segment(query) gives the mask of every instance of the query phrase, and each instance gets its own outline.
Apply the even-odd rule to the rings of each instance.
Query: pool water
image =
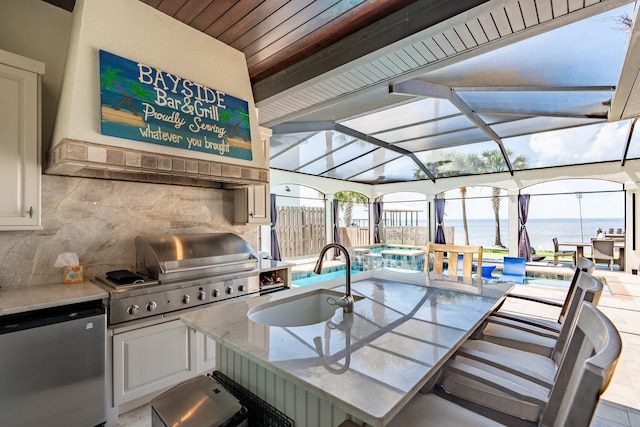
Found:
[[[373,246],[375,247],[370,247],[368,248],[371,254],[372,253],[379,253],[383,251],[388,250],[401,251],[399,252],[406,251],[425,250],[425,248],[424,247],[404,246]]]
[[[301,274],[293,274],[292,279],[292,284],[299,286],[305,286],[317,283],[323,281],[343,277],[346,275],[346,269],[343,269],[320,274],[314,274],[310,276],[303,273]],[[358,273],[361,273],[361,271],[352,269],[351,272],[352,276]]]
[[[301,273],[293,274],[292,280],[292,284],[298,286],[305,286],[317,283],[323,281],[343,277],[345,276],[345,268],[340,269],[321,274],[314,274],[310,276],[306,273]],[[562,290],[563,289],[568,289],[571,280],[563,280],[546,278],[526,277],[524,285],[529,285]],[[609,288],[605,283],[603,293],[608,295],[612,294]],[[351,272],[352,276],[362,271],[352,269]],[[494,275],[494,279],[499,278]]]

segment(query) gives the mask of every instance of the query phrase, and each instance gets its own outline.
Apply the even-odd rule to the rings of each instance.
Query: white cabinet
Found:
[[[185,325],[180,319],[113,334],[113,389],[114,405],[118,406],[160,391],[207,371],[212,371],[215,367],[215,342]]]
[[[270,202],[269,185],[254,185],[235,189],[235,201],[235,224],[243,224],[270,225]]]
[[[0,181],[2,185],[0,192],[0,230],[26,230],[41,229],[41,139],[40,116],[40,75],[44,73],[44,64],[7,52],[0,50]]]

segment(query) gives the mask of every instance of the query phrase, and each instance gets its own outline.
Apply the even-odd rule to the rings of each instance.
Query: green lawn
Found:
[[[483,260],[502,260],[505,256],[509,256],[508,249],[484,248],[483,253]],[[535,251],[535,255],[545,256],[545,260],[553,260],[553,251]],[[559,261],[560,260],[571,262],[572,258],[569,256],[565,257],[559,257]]]

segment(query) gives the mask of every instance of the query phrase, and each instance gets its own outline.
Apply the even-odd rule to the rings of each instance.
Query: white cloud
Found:
[[[617,122],[593,126],[587,126],[552,132],[531,135],[529,143],[530,148],[537,156],[536,167],[540,167],[586,163],[621,159],[623,146],[628,130],[628,122]]]

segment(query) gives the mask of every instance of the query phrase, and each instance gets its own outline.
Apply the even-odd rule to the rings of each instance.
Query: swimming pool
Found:
[[[317,283],[323,281],[343,277],[346,275],[346,269],[343,267],[342,269],[324,273],[320,274],[315,274],[309,275],[306,273],[296,273],[292,275],[292,284],[298,286],[305,286]],[[361,271],[352,269],[351,272],[352,276],[356,274],[363,272]]]
[[[292,276],[292,284],[296,286],[305,286],[317,283],[322,281],[339,278],[345,276],[345,270],[344,266],[331,267],[331,271],[325,272],[321,274],[316,274],[312,272],[298,273],[294,273]],[[571,281],[571,277],[563,279],[557,279],[545,277],[526,276],[524,285],[538,286],[540,287],[564,290],[568,289]],[[609,295],[612,293],[606,283],[604,283],[604,288],[603,293]],[[351,271],[352,277],[362,271],[352,269]],[[497,279],[499,277],[493,277]]]

